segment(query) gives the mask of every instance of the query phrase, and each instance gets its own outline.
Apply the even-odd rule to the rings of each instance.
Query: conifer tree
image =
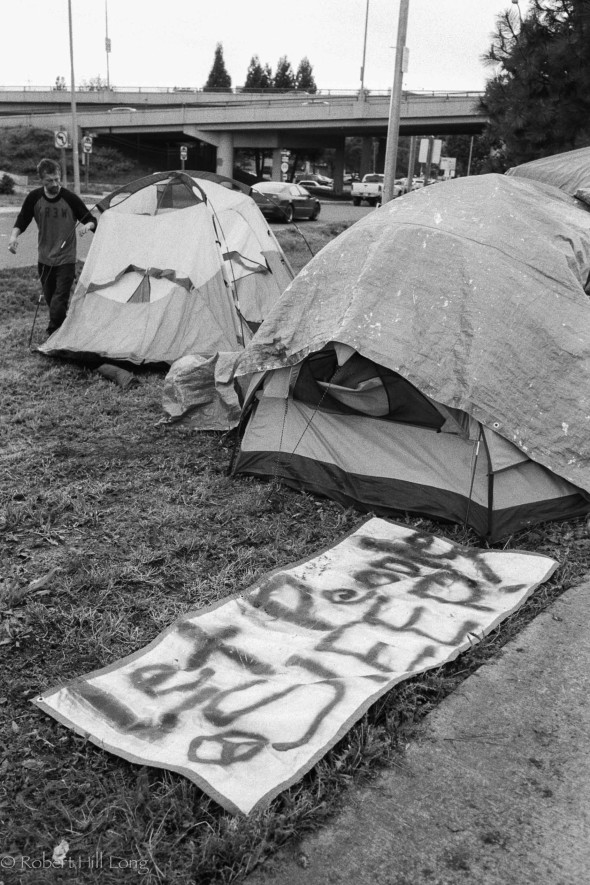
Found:
[[[308,58],[304,57],[300,62],[295,77],[296,90],[304,91],[311,94],[315,94],[317,91],[317,87],[313,75],[313,68]]]
[[[493,42],[484,60],[496,67],[496,73],[488,83],[481,104],[490,119],[489,135],[492,142],[501,147],[506,165],[514,165],[539,157],[590,144],[590,0],[530,0],[530,6],[523,20],[517,10],[509,10],[498,17]]]
[[[222,43],[218,43],[215,50],[214,61],[205,86],[206,89],[227,89],[231,88],[231,78],[226,68],[223,56],[223,50]]]
[[[294,90],[296,86],[295,74],[294,73],[291,65],[286,56],[283,56],[279,59],[273,81],[274,88],[286,91]]]
[[[254,55],[251,59],[248,69],[244,89],[257,90],[269,88],[272,84],[272,75],[271,70],[268,64],[263,67],[260,62],[258,55]]]

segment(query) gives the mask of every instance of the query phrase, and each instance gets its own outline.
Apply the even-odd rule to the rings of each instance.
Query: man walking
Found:
[[[42,186],[31,191],[24,200],[10,237],[8,247],[9,251],[16,255],[18,237],[25,231],[32,220],[36,221],[38,228],[38,271],[44,297],[49,307],[49,323],[47,331],[50,335],[62,324],[66,316],[71,289],[75,276],[76,250],[75,222],[81,222],[80,235],[96,230],[96,221],[78,195],[61,186],[60,166],[52,159],[42,159],[36,168]]]

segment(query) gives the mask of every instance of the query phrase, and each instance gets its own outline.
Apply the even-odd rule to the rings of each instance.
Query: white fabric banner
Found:
[[[243,594],[208,610],[191,612],[174,623],[147,647],[106,668],[56,688],[35,701],[42,709],[105,749],[137,763],[175,770],[187,776],[228,810],[247,813],[264,804],[307,772],[378,697],[402,680],[450,660],[469,647],[521,605],[534,588],[550,576],[558,564],[550,558],[528,553],[470,548],[383,519],[371,518],[352,534],[312,559],[271,573]]]

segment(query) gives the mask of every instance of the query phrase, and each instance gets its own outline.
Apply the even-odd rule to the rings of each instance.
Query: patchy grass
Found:
[[[6,882],[12,881],[9,864],[23,856],[40,861],[66,838],[70,857],[79,861],[75,882],[108,884],[121,881],[120,861],[130,882],[139,868],[142,883],[180,885],[236,882],[280,845],[315,828],[340,805],[348,785],[399,759],[414,724],[553,600],[588,571],[590,544],[585,521],[548,525],[513,537],[504,545],[553,555],[562,564],[550,581],[540,587],[523,608],[457,661],[402,684],[381,699],[299,783],[282,794],[265,810],[246,818],[233,818],[181,775],[131,764],[100,749],[59,724],[30,703],[31,698],[62,681],[106,665],[145,646],[179,615],[244,589],[270,569],[312,555],[358,525],[364,517],[335,503],[283,489],[279,509],[269,499],[269,487],[254,480],[226,476],[231,452],[220,433],[197,433],[175,425],[160,425],[163,375],[145,370],[126,392],[77,364],[48,359],[27,350],[38,295],[35,269],[0,272],[0,298],[4,308],[0,377],[4,406],[1,416],[0,531],[0,666],[5,677],[0,699],[0,813]],[[472,546],[478,542],[470,532],[410,517],[408,523]],[[277,234],[297,270],[309,259],[309,251],[289,228]],[[314,251],[339,231],[332,226],[312,225],[304,229]],[[72,870],[34,875],[30,882],[73,882]],[[101,870],[89,865],[98,852],[105,860]],[[42,316],[34,336],[37,342],[46,323]]]

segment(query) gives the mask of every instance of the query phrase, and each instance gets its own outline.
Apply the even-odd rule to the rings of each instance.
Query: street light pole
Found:
[[[366,0],[366,11],[365,16],[364,37],[362,63],[360,73],[360,97],[362,101],[364,98],[364,81],[365,71],[366,49],[367,43],[368,21],[370,0]]]
[[[400,0],[394,78],[391,97],[384,170],[383,203],[387,202],[393,199],[399,136],[399,126],[401,106],[403,75],[406,65],[406,58],[407,54],[405,44],[406,40],[409,8],[409,0]]]
[[[72,154],[74,185],[74,190],[76,194],[80,195],[80,182],[79,161],[78,138],[76,108],[74,68],[73,41],[71,0],[68,0],[69,41],[70,45],[70,66],[71,70],[70,75],[71,81],[70,85],[71,97],[72,143]]]
[[[109,56],[111,49],[111,42],[108,33],[108,9],[107,0],[105,0],[105,39],[106,61],[107,89],[110,90],[110,83],[109,60]]]

